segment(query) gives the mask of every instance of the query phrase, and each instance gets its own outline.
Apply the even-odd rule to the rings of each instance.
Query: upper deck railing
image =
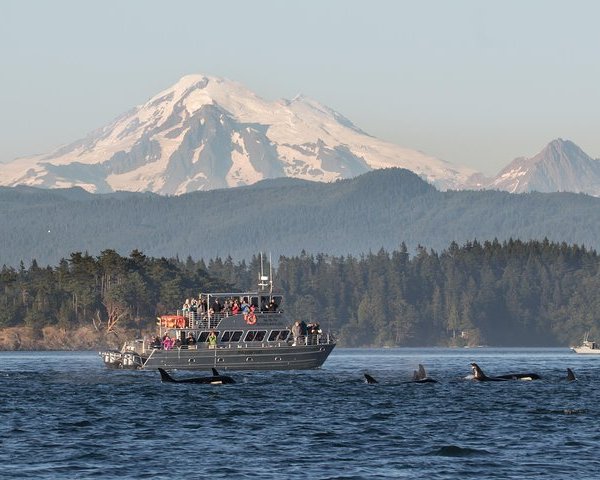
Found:
[[[188,311],[178,310],[177,315],[185,318],[186,320],[185,325],[180,328],[207,329],[218,328],[219,324],[225,319],[234,317],[235,316],[244,318],[244,314],[240,313],[234,315],[230,312],[222,312],[218,313],[210,312]],[[274,318],[279,315],[281,315],[281,311],[260,311],[253,314],[258,318]]]

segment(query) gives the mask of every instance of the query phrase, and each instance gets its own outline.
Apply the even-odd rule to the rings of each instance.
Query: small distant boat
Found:
[[[590,341],[588,337],[588,332],[584,336],[582,343],[578,346],[570,347],[574,352],[578,354],[600,354],[600,345],[596,342]]]

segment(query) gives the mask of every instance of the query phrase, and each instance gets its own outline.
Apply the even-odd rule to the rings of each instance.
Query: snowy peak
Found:
[[[161,194],[181,194],[193,191],[248,185],[267,178],[288,177],[327,182],[353,177],[374,169],[399,167],[411,170],[440,189],[483,188],[503,189],[515,193],[533,191],[549,192],[570,191],[600,196],[600,161],[591,158],[570,140],[555,139],[532,158],[517,158],[491,180],[473,170],[453,165],[418,151],[383,141],[369,135],[340,113],[300,93],[291,99],[266,100],[239,83],[223,78],[196,74],[183,76],[179,81],[85,137],[46,154],[22,158],[0,165],[0,185],[10,186],[23,185],[48,188],[81,187],[91,192],[102,193],[117,191],[149,191]]]
[[[341,114],[301,94],[290,100],[267,101],[238,83],[223,78],[201,75],[187,75],[171,86],[82,139],[60,148],[49,154],[19,159],[1,166],[0,184],[11,186],[20,184],[49,188],[79,186],[91,192],[132,191],[150,191],[162,194],[180,194],[193,191],[252,184],[265,178],[292,177],[320,181],[329,181],[356,176],[372,169],[398,167],[409,169],[441,188],[460,188],[473,171],[454,166],[420,152],[382,141],[368,135]]]
[[[494,188],[516,193],[533,191],[546,192],[568,191],[579,193],[585,193],[596,196],[600,196],[600,161],[592,159],[579,147],[571,141],[558,138],[552,141],[537,154],[530,158],[517,158],[505,168],[489,183],[488,188]]]
[[[559,138],[552,141],[539,153],[531,159],[533,164],[544,163],[564,164],[564,166],[569,166],[574,161],[585,161],[592,160],[583,150],[570,140],[564,140]]]

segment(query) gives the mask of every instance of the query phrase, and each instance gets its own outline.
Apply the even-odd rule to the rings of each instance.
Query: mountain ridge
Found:
[[[291,177],[326,182],[355,177],[372,170],[386,168],[407,168],[441,190],[498,189],[513,193],[571,191],[600,196],[600,160],[594,160],[570,140],[554,139],[533,157],[517,157],[495,176],[488,177],[472,169],[453,165],[419,151],[383,141],[367,133],[337,111],[301,94],[291,99],[265,100],[241,84],[224,78],[195,74],[185,76],[139,105],[118,116],[110,123],[92,131],[83,138],[62,146],[49,153],[22,157],[0,165],[0,185],[13,186],[21,184],[46,188],[78,186],[95,193],[122,191],[149,191],[164,195],[178,195],[195,191],[244,186],[269,178]]]
[[[246,259],[260,251],[271,251],[276,259],[278,255],[295,255],[302,251],[338,255],[359,255],[384,248],[392,251],[404,241],[412,254],[419,246],[441,251],[454,241],[460,245],[473,240],[540,239],[578,244],[595,249],[600,249],[600,199],[588,195],[568,193],[535,193],[512,194],[500,191],[440,191],[410,171],[402,169],[387,169],[368,172],[355,178],[326,183],[294,179],[274,179],[243,187],[193,192],[177,196],[164,196],[146,192],[124,192],[104,194],[92,194],[79,189],[59,191],[18,187],[0,187],[0,244],[0,264],[17,266],[22,259],[26,264],[35,258],[40,264],[54,264],[78,250],[94,255],[111,248],[125,256],[136,248],[151,256],[209,258],[232,256],[236,260]]]

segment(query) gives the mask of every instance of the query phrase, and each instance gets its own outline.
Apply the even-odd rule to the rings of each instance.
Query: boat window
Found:
[[[262,341],[265,337],[267,332],[265,331],[257,331],[254,340],[257,341]]]
[[[268,338],[268,341],[275,341],[278,339],[280,332],[279,330],[272,330]]]
[[[244,331],[234,331],[231,340],[231,342],[239,342],[242,336],[243,332]]]
[[[245,337],[245,341],[247,342],[254,341],[262,341],[265,337],[267,332],[265,331],[257,331],[251,330],[249,331],[248,331]]]
[[[205,331],[201,332],[197,339],[197,342],[200,343],[206,342],[209,332]]]
[[[283,341],[287,340],[288,336],[289,338],[290,331],[288,330],[282,330],[279,335],[279,336],[278,340]]]
[[[272,330],[269,335],[268,340],[268,341],[272,342],[273,341],[286,341],[289,335],[289,330]]]
[[[222,342],[228,342],[231,336],[232,331],[225,331],[222,336],[221,339]]]
[[[222,336],[221,339],[222,342],[237,342],[239,341],[241,337],[243,332],[241,331],[225,331]]]

